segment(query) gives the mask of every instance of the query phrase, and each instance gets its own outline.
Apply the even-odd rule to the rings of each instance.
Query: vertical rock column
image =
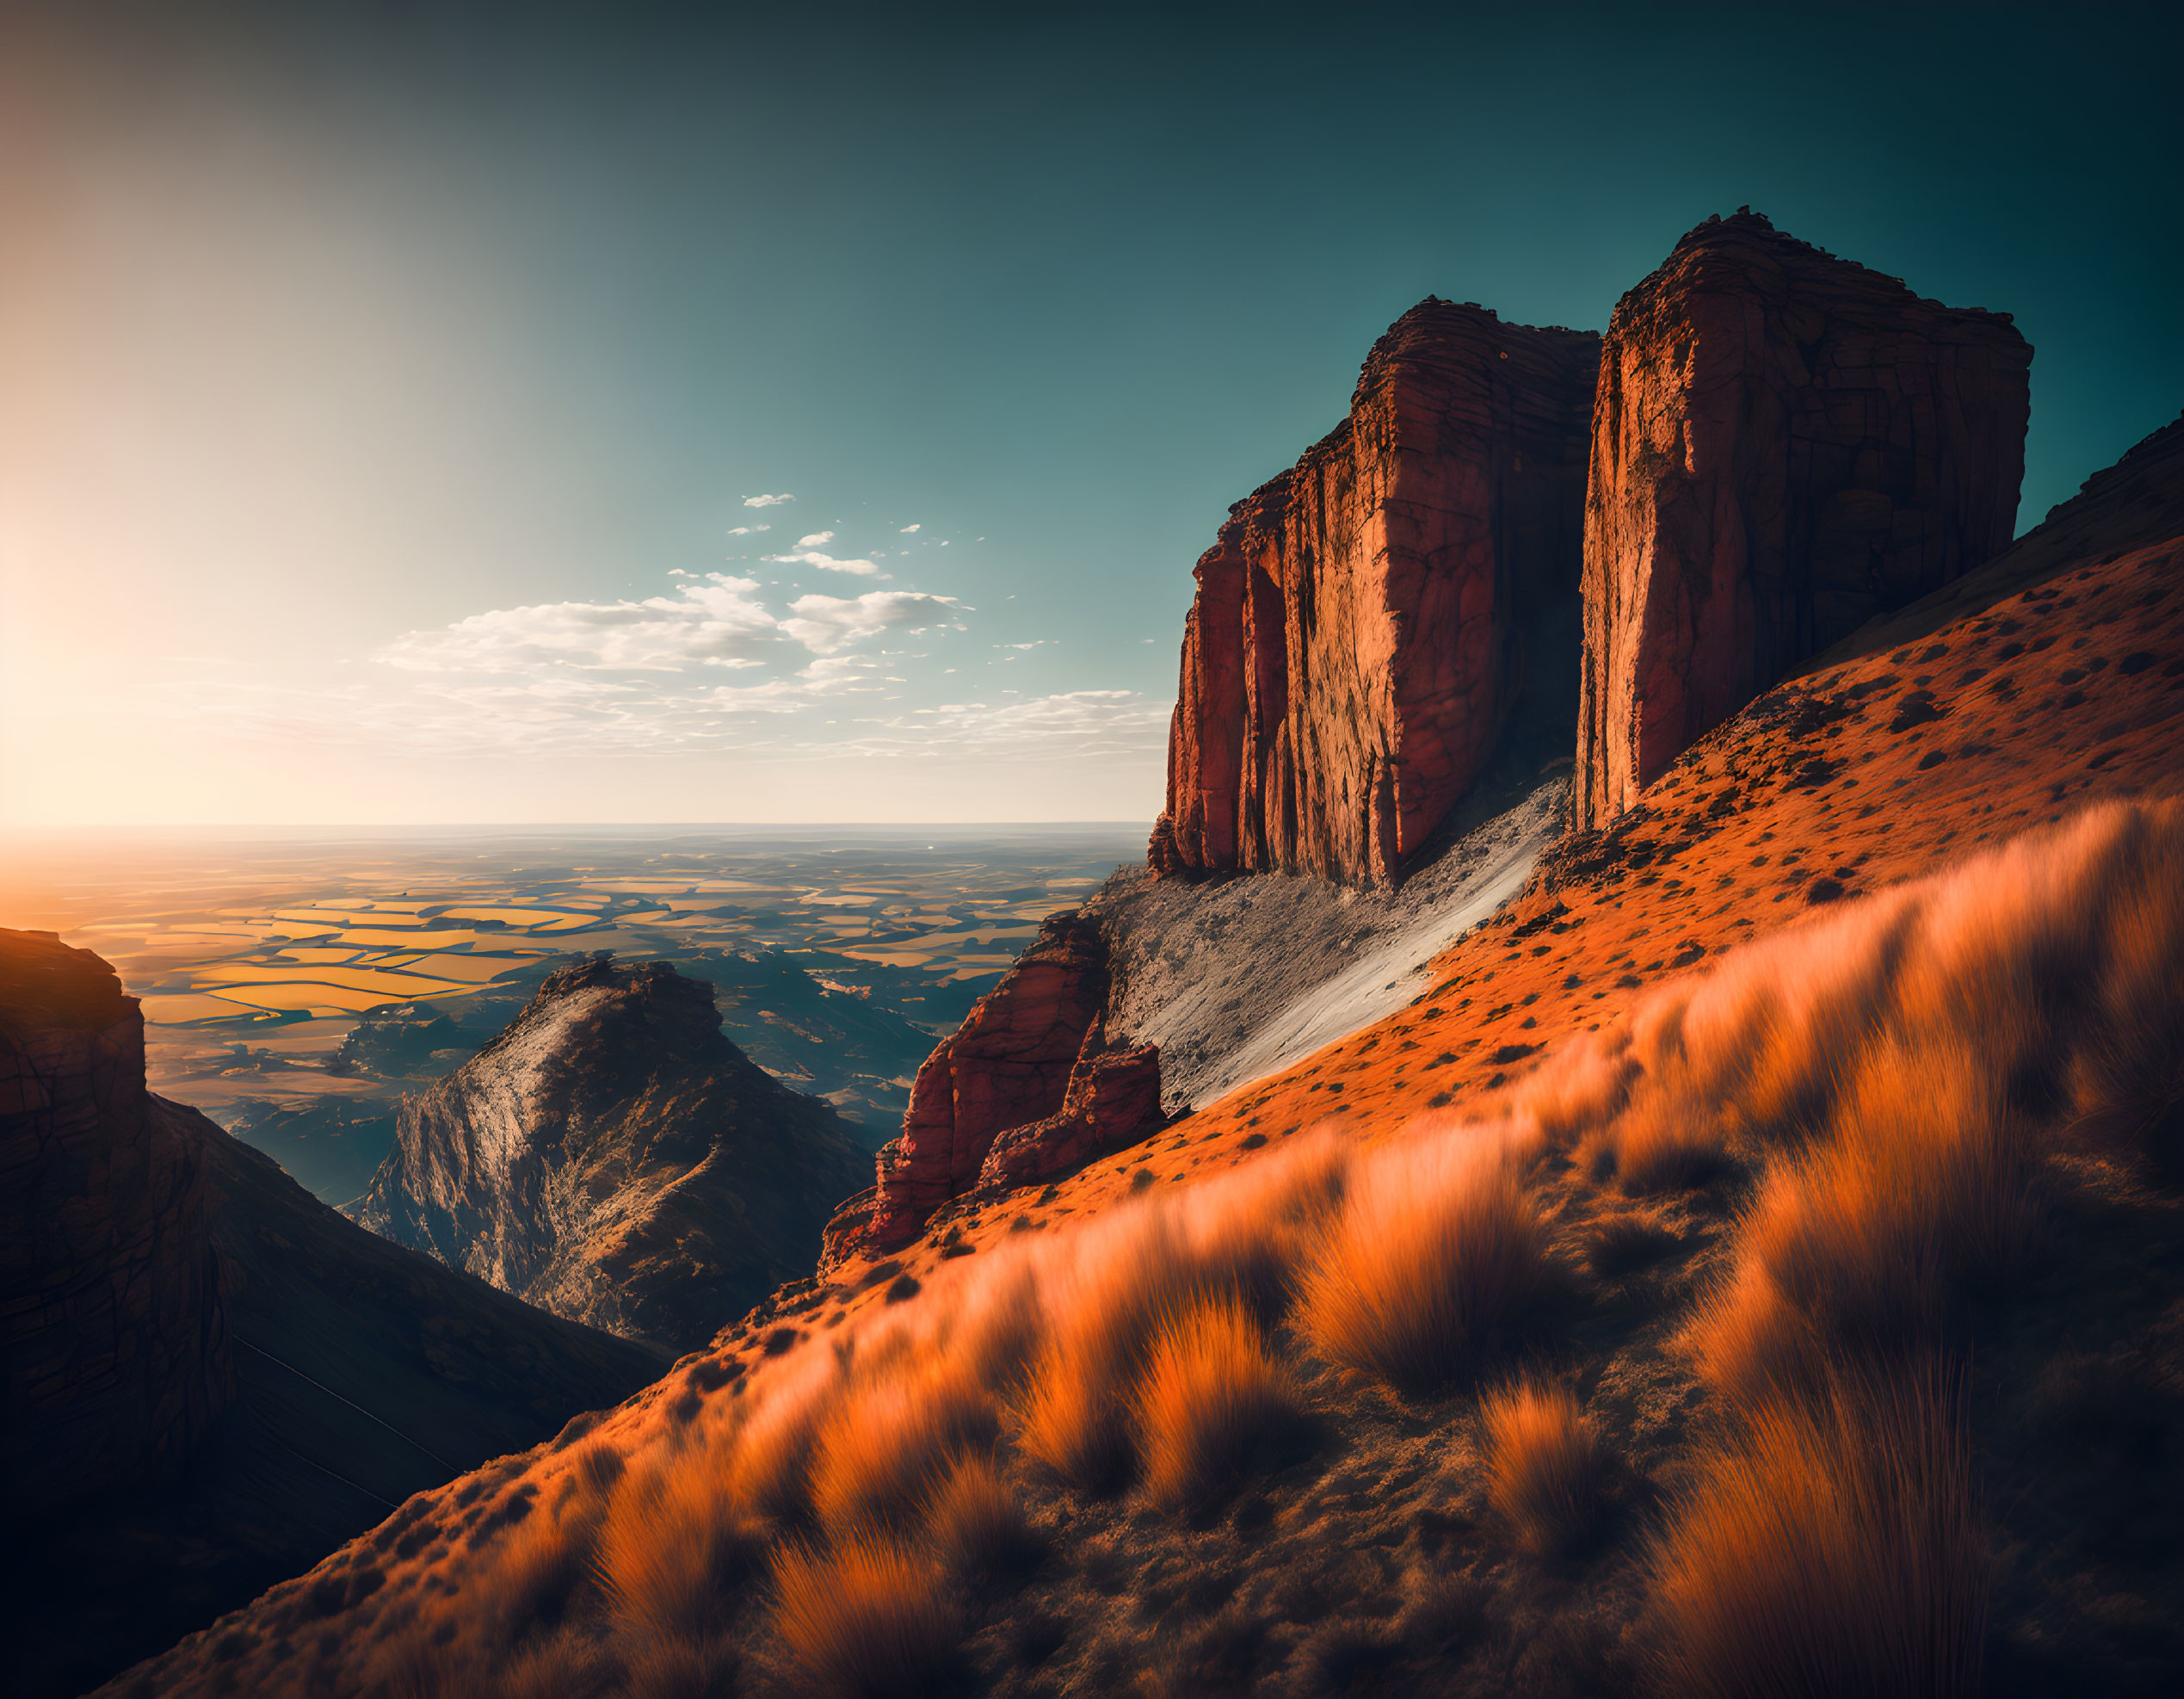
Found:
[[[1682,751],[1785,674],[1875,615],[1903,606],[1977,566],[2011,542],[2021,477],[2032,350],[2005,315],[1941,306],[1889,278],[1786,237],[1761,216],[1744,213],[1701,225],[1616,306],[1602,353],[1585,519],[1583,675],[1576,766],[1576,825],[1607,825]]]
[[[1583,485],[1599,339],[1588,333],[1507,324],[1486,310],[1428,299],[1400,318],[1367,356],[1348,417],[1286,472],[1239,504],[1196,570],[1200,591],[1187,625],[1167,802],[1148,857],[1157,872],[1289,869],[1354,883],[1392,882],[1484,767],[1512,714],[1528,701],[1566,719],[1575,690]]]
[[[92,1492],[172,1473],[233,1393],[233,1368],[209,1227],[202,1156],[147,1112],[142,1016],[103,961],[46,934],[0,930],[0,1375],[6,1388],[0,1414],[0,1480],[10,1510],[37,1511]]]

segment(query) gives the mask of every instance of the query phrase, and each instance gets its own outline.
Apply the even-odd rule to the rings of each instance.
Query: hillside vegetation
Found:
[[[2184,1384],[2184,1287],[2175,1251],[2184,1052],[2184,803],[2105,801],[1922,879],[1834,905],[1662,985],[1471,1113],[1428,1115],[1368,1144],[1331,1127],[1286,1134],[1233,1170],[893,1279],[831,1331],[780,1328],[748,1357],[706,1352],[621,1412],[411,1502],[373,1534],[115,1686],[124,1693],[608,1695],[1168,1692],[1857,1695],[2162,1691],[2183,1651],[2184,1591],[2168,1529],[2184,1502],[2172,1443]]]

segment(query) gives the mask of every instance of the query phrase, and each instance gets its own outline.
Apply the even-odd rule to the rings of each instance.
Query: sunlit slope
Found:
[[[1640,1689],[1744,1695],[1809,1691],[1972,1693],[1984,1659],[2008,1685],[2155,1691],[2176,1666],[2183,1577],[2169,1547],[2117,1529],[2179,1504],[2175,1462],[2132,1452],[2134,1431],[2175,1414],[2179,1103],[2184,1103],[2184,804],[2101,805],[1930,878],[1829,911],[1638,1000],[1615,1029],[1573,1045],[1480,1116],[1428,1115],[1371,1145],[1323,1130],[1222,1176],[947,1263],[837,1328],[775,1332],[753,1359],[703,1356],[585,1434],[414,1499],[376,1533],[143,1674],[160,1692],[207,1690],[221,1670],[251,1691],[651,1692],[737,1669],[756,1690],[916,1691],[972,1674],[995,1692],[1344,1689],[1372,1670],[1408,1691],[1589,1693]]]
[[[2184,1658],[2169,1528],[2184,1507],[2162,1436],[2178,1427],[2177,1025],[2184,754],[2184,548],[2172,542],[2073,570],[1923,639],[1779,688],[1692,750],[1611,832],[1563,843],[1512,910],[1450,949],[1422,1002],[1052,1189],[958,1204],[912,1251],[781,1300],[585,1436],[415,1500],[377,1534],[155,1667],[161,1689],[348,1691],[696,1692],[734,1666],[750,1690],[914,1691],[971,1671],[996,1692],[1157,1690],[1621,1691],[1794,1692],[1786,1671],[1817,1671],[1824,1691],[1969,1692],[1984,1654],[1988,1691],[2169,1692]]]

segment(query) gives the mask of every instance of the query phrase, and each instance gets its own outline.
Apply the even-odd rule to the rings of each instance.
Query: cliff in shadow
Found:
[[[196,1113],[145,1090],[140,1016],[102,961],[42,935],[0,931],[0,1027],[16,1061],[10,1109],[0,1115],[0,1148],[10,1152],[7,1282],[9,1471],[0,1615],[15,1692],[71,1695],[306,1567],[422,1490],[549,1438],[576,1414],[614,1404],[661,1373],[664,1355],[549,1316],[362,1230],[304,1191],[274,1163]]]

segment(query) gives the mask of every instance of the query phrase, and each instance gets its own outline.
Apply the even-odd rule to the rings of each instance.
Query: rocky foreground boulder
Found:
[[[1170,747],[1167,803],[1149,850],[1155,872],[1302,871],[1354,885],[1394,882],[1490,758],[1513,715],[1533,712],[1553,723],[1548,739],[1560,753],[1573,726],[1581,624],[1578,601],[1589,425],[1601,343],[1596,334],[1504,323],[1486,309],[1429,298],[1400,318],[1367,355],[1347,418],[1286,472],[1238,504],[1194,571],[1200,589],[1187,622]]]
[[[1615,307],[1601,356],[1584,534],[1584,658],[1574,812],[1580,829],[1607,825],[1683,751],[1787,673],[1875,617],[1903,607],[1975,569],[2011,543],[2021,479],[2032,350],[2005,314],[1948,307],[1915,295],[1900,281],[1805,244],[1747,212],[1699,226]]]
[[[661,963],[621,967],[603,957],[555,971],[508,1029],[448,1078],[404,1101],[392,1153],[357,1213],[364,1225],[554,1313],[626,1336],[691,1350],[780,1282],[810,1273],[831,1208],[863,1180],[870,1158],[830,1107],[782,1086],[723,1035],[711,987]]]
[[[876,1185],[844,1202],[827,1226],[823,1269],[854,1257],[882,1255],[911,1242],[939,1208],[981,1187],[1034,1184],[1070,1171],[1099,1152],[1141,1135],[1161,1117],[1158,1052],[1155,1047],[1109,1047],[1102,1016],[1111,985],[1107,947],[1096,923],[1076,910],[1049,917],[1037,940],[919,1070],[902,1134],[878,1153]]]

